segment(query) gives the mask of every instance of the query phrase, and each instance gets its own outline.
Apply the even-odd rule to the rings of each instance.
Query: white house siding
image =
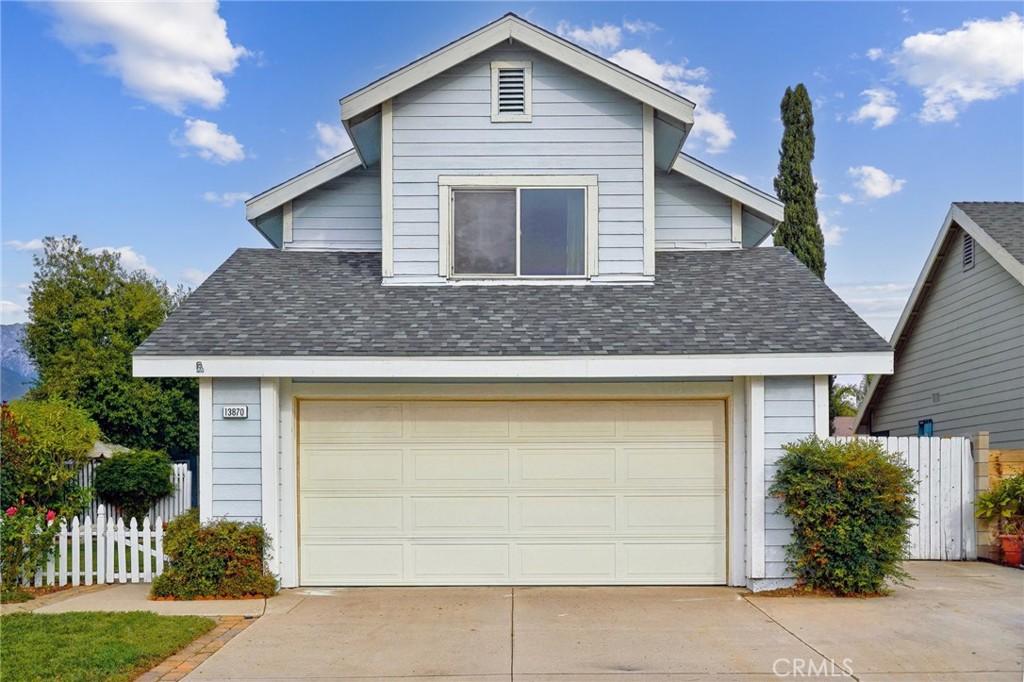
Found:
[[[918,420],[933,419],[934,436],[969,436],[980,430],[989,430],[992,448],[1024,448],[1024,288],[977,243],[975,249],[975,267],[964,272],[962,265],[962,230],[952,229],[952,246],[938,267],[931,291],[927,292],[908,340],[896,359],[895,375],[889,378],[885,391],[869,418],[872,432],[887,431],[893,436],[916,435]]]
[[[310,249],[360,251],[381,251],[381,212],[380,171],[378,167],[371,169],[356,169],[295,199],[292,206],[293,226],[293,240],[283,246],[287,249]]]
[[[715,248],[739,248],[740,244],[732,242],[732,203],[730,198],[677,173],[666,174],[658,172],[655,183],[656,250]]]
[[[802,440],[815,432],[814,377],[765,377],[765,489],[766,493],[774,481],[777,469],[776,463],[783,454],[782,444]],[[779,512],[779,503],[772,498],[765,501],[765,580],[774,580],[790,577],[785,565],[785,551],[791,535],[792,525],[788,519]]]
[[[261,517],[261,454],[260,405],[260,380],[256,378],[215,378],[213,382],[212,474],[212,517],[244,521],[259,521]],[[248,419],[223,419],[222,415],[224,406],[247,406]]]
[[[526,47],[504,46],[489,50],[396,97],[393,102],[394,216],[393,243],[395,276],[438,274],[438,174],[596,174],[599,179],[599,274],[643,274],[643,201],[642,104]],[[489,64],[493,61],[532,61],[533,106],[532,123],[492,123],[490,116],[491,79]]]

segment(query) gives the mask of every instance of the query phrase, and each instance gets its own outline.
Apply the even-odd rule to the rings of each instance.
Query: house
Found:
[[[857,416],[858,431],[876,435],[909,436],[913,435],[960,436],[989,431],[991,448],[1024,449],[1024,202],[960,202],[952,204],[891,339],[895,352],[895,374],[874,379]]]
[[[355,148],[247,201],[247,217],[275,248],[237,250],[134,354],[138,376],[193,376],[199,378],[201,516],[262,521],[275,541],[273,567],[284,585],[582,584],[731,584],[765,588],[787,583],[783,556],[789,527],[765,495],[782,443],[828,431],[827,375],[891,371],[891,348],[786,250],[758,247],[783,218],[778,200],[681,152],[693,124],[694,104],[511,14],[341,99],[341,117]]]

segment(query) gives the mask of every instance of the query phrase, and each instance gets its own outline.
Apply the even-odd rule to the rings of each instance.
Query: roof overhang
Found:
[[[784,204],[776,198],[760,190],[702,162],[684,153],[679,153],[672,165],[672,171],[677,172],[730,198],[738,202],[759,221],[766,225],[749,242],[745,235],[743,246],[746,248],[756,246],[766,239],[784,219]]]
[[[641,355],[623,356],[453,357],[396,357],[180,356],[133,356],[133,374],[138,377],[299,377],[347,380],[481,380],[492,379],[515,380],[652,380],[694,377],[818,375],[833,374],[892,373],[894,355],[890,352],[866,353],[754,354],[668,356]]]
[[[666,118],[685,127],[680,145],[693,124],[694,103],[609,61],[528,22],[513,14],[507,14],[499,19],[372,83],[340,100],[342,122],[348,127],[349,122],[375,111],[382,103],[484,51],[506,41],[518,42],[552,58],[650,106]]]
[[[925,295],[932,285],[938,266],[951,247],[950,234],[954,225],[958,226],[971,236],[975,241],[1019,282],[1024,286],[1024,265],[1015,259],[1006,249],[993,239],[965,212],[954,204],[950,209],[939,232],[889,342],[897,356],[900,352],[911,332],[920,307],[924,302]],[[885,380],[884,376],[877,376],[870,384],[855,419],[855,430],[859,428],[863,420],[872,408],[874,400]]]
[[[311,190],[358,167],[362,166],[362,162],[356,150],[352,149],[325,162],[251,198],[246,201],[246,219],[256,227],[256,219]]]

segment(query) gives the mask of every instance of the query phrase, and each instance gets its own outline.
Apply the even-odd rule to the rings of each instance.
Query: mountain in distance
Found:
[[[0,390],[0,399],[5,402],[19,397],[29,390],[36,380],[38,375],[36,369],[29,358],[24,346],[25,323],[0,325]]]

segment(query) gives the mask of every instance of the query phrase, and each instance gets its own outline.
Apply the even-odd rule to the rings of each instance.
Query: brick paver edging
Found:
[[[219,617],[214,628],[194,641],[179,652],[170,656],[151,669],[135,679],[135,682],[176,682],[182,679],[239,633],[256,620],[252,617],[236,616]]]

